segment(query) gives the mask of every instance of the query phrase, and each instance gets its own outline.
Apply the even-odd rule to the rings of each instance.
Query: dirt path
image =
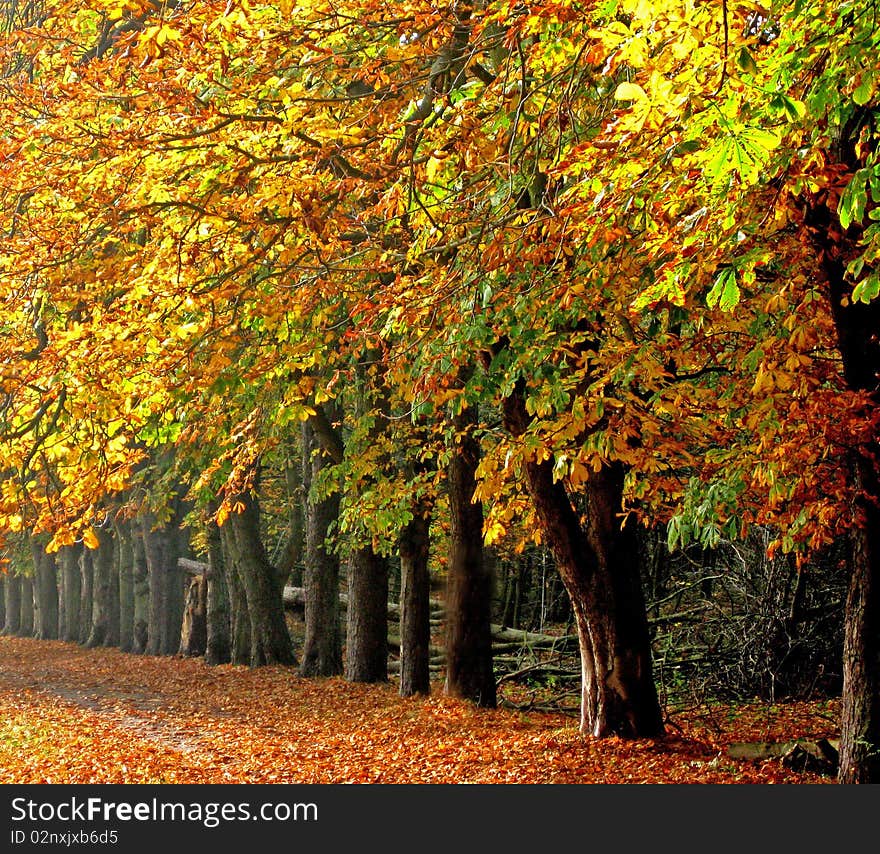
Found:
[[[48,673],[36,674],[37,678],[24,678],[19,674],[5,670],[0,660],[0,683],[6,690],[10,688],[29,692],[36,697],[43,696],[51,702],[61,700],[88,712],[92,712],[123,731],[127,731],[138,738],[147,740],[164,749],[182,752],[192,752],[200,750],[203,746],[189,733],[176,726],[172,721],[155,719],[155,711],[161,708],[161,699],[141,693],[124,692],[116,690],[111,686],[92,687],[87,689],[62,682]]]
[[[833,709],[818,704],[714,710],[708,715],[677,718],[663,741],[590,740],[580,737],[570,717],[483,709],[435,694],[428,698],[400,699],[393,685],[353,685],[340,679],[303,680],[290,668],[207,667],[202,661],[129,655],[112,649],[87,650],[73,644],[0,637],[0,782],[388,782],[616,783],[627,782],[821,782],[822,778],[790,772],[776,762],[748,763],[727,759],[724,748],[731,741],[788,739],[794,735],[825,736],[833,731]]]

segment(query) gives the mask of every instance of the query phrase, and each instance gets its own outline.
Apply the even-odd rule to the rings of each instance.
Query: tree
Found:
[[[325,497],[319,497],[313,484],[329,461],[314,435],[314,430],[309,422],[303,422],[304,467],[303,489],[306,500],[306,532],[304,584],[306,594],[305,613],[305,637],[300,674],[304,676],[333,676],[342,673],[342,650],[339,605],[339,558],[328,547],[329,528],[338,520],[339,498],[335,492]]]
[[[413,511],[413,518],[409,521],[401,534],[399,548],[401,569],[400,610],[400,672],[399,691],[402,697],[430,693],[430,573],[429,564],[430,542],[430,507],[428,501],[422,500],[417,503]]]
[[[99,544],[92,554],[93,580],[93,596],[91,612],[92,617],[90,631],[86,640],[86,647],[113,645],[113,620],[114,600],[118,599],[118,584],[114,592],[113,578],[115,566],[114,559],[114,543],[111,529],[98,528],[94,534]]]
[[[248,623],[249,652],[247,662],[254,667],[269,664],[295,664],[296,660],[284,616],[282,597],[282,583],[277,569],[270,564],[261,538],[259,520],[259,504],[252,492],[242,492],[235,496],[232,510],[220,529],[229,528],[226,539],[228,551],[226,558],[233,568],[244,595],[246,615],[239,615],[239,619],[246,619]],[[251,488],[256,488],[256,479]]]
[[[223,552],[221,535],[213,517],[206,522],[208,561],[206,601],[206,644],[205,659],[208,664],[215,665],[229,662],[231,657],[231,632],[232,628],[228,580],[229,574]]]
[[[80,630],[79,620],[82,577],[80,567],[80,555],[81,547],[73,546],[68,546],[59,550],[56,560],[59,566],[59,621],[60,625],[59,636],[62,641],[78,642]]]
[[[3,630],[3,634],[8,635],[15,635],[19,633],[21,614],[21,580],[19,576],[14,574],[9,574],[6,579],[5,592],[5,621]]]
[[[118,646],[124,653],[133,651],[135,643],[135,557],[131,520],[117,516],[114,520],[114,540],[116,549],[115,556],[118,578],[119,620],[119,629]]]
[[[447,573],[447,590],[446,691],[453,695],[468,698],[482,707],[494,708],[496,704],[496,687],[492,661],[490,621],[491,580],[490,569],[483,552],[483,509],[476,495],[476,474],[479,461],[479,446],[473,431],[477,418],[476,411],[464,406],[450,421],[454,432],[447,473],[450,513],[450,549]]]
[[[34,567],[35,637],[42,639],[55,639],[59,637],[59,609],[56,555],[46,552],[43,546],[38,540],[31,538],[31,549]]]
[[[596,29],[591,48],[608,69],[627,72],[613,90],[618,105],[565,168],[579,187],[601,189],[602,228],[621,228],[630,242],[615,244],[623,253],[635,247],[649,276],[636,306],[656,313],[685,307],[688,327],[678,324],[674,334],[718,335],[713,359],[692,371],[693,357],[672,363],[674,375],[701,373],[701,387],[714,389],[715,398],[700,397],[707,434],[726,435],[729,452],[712,448],[712,465],[703,467],[693,495],[709,487],[726,500],[716,503],[714,521],[745,527],[753,520],[775,525],[784,550],[815,548],[848,531],[853,541],[853,573],[847,625],[841,780],[867,780],[877,773],[870,757],[876,740],[876,649],[861,631],[871,628],[875,551],[870,522],[876,500],[876,353],[868,329],[876,326],[876,227],[864,225],[876,140],[873,122],[875,87],[860,58],[877,50],[871,5],[780,3],[763,13],[726,3],[719,13],[704,7],[685,17],[676,3],[633,7],[623,25],[610,16]],[[695,520],[685,512],[674,519],[670,539],[675,543]],[[587,244],[598,234],[595,215],[576,231]],[[728,314],[712,316],[715,305]]]

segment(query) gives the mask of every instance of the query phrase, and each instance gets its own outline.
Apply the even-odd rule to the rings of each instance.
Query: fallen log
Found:
[[[445,650],[438,646],[432,644],[429,648],[429,655],[432,660],[442,661],[445,656]],[[395,654],[399,653],[401,643],[400,638],[389,634],[388,641],[388,646]]]
[[[522,646],[558,648],[572,644],[577,644],[577,635],[550,635],[509,628],[498,624],[491,624],[491,632],[493,640],[500,642],[518,643]]]
[[[497,686],[509,681],[515,681],[527,677],[532,680],[543,680],[554,679],[560,681],[568,681],[581,678],[581,674],[564,667],[557,666],[551,663],[536,662],[524,667],[501,674],[496,680]],[[495,661],[496,668],[505,662]]]
[[[192,575],[207,575],[210,569],[209,564],[203,562],[181,557],[182,558],[178,558],[178,568]]]
[[[822,738],[817,740],[802,738],[784,742],[750,742],[734,743],[728,746],[727,753],[731,758],[749,761],[761,761],[771,759],[779,759],[785,766],[798,771],[807,771],[820,774],[835,775],[837,770],[839,741]]]
[[[301,587],[288,586],[283,589],[283,604],[286,609],[298,611],[305,608],[305,590]],[[432,623],[441,621],[442,613],[442,607],[437,603],[431,603],[431,609]],[[398,620],[400,616],[400,607],[398,603],[387,602],[388,616]],[[339,596],[340,608],[346,609],[348,604],[348,594],[340,591]]]
[[[443,670],[443,665],[431,664],[429,666],[429,672],[433,678],[442,674]],[[399,674],[401,666],[399,661],[390,661],[388,664],[388,672],[391,674]]]

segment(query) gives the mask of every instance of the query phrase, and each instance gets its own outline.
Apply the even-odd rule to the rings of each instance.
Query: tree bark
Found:
[[[853,463],[856,499],[849,560],[851,573],[844,618],[844,634],[840,761],[838,779],[839,783],[880,783],[880,477],[876,466],[880,456],[880,440],[874,440]],[[878,321],[876,329],[880,329],[880,312],[875,311]],[[880,359],[875,360],[880,374]]]
[[[0,575],[0,632],[1,634],[5,626],[6,616],[6,603],[7,579],[5,575]]]
[[[94,528],[100,546],[92,552],[92,563],[94,568],[92,622],[90,633],[85,645],[89,648],[110,645],[111,635],[111,615],[114,587],[112,580],[115,568],[115,561],[113,537],[109,530],[102,528]]]
[[[844,618],[844,636],[840,760],[838,778],[839,783],[880,783],[880,475],[877,470],[880,459],[880,438],[875,436],[865,446],[854,451],[852,465],[856,498],[849,559],[850,579]],[[880,348],[876,335],[880,327],[880,300],[870,304],[852,304],[845,308],[840,306],[843,271],[838,278],[832,278],[832,298],[837,308],[835,314],[846,379],[851,388],[870,391],[873,405],[879,407]],[[833,276],[836,271],[829,259],[826,263]]]
[[[207,524],[208,560],[206,602],[206,646],[205,657],[206,663],[213,666],[229,662],[231,658],[231,626],[229,592],[227,582],[228,572],[225,565],[219,529],[214,521],[210,520]]]
[[[183,620],[181,632],[179,655],[186,657],[199,657],[204,655],[207,647],[207,579],[205,573],[191,579],[186,594]]]
[[[474,411],[466,408],[452,419],[458,436],[447,471],[450,512],[450,548],[447,575],[447,665],[445,689],[448,694],[467,699],[483,707],[494,708],[497,702],[491,643],[491,578],[483,553],[483,513],[481,504],[473,500],[476,484],[475,476],[479,458],[479,447],[472,430],[476,420]]]
[[[288,443],[288,457],[285,461],[285,480],[287,496],[287,510],[288,516],[287,537],[278,564],[283,583],[288,583],[294,586],[303,586],[303,565],[305,549],[305,498],[303,486],[303,459],[302,440],[301,436],[292,438]]]
[[[388,589],[388,562],[368,545],[354,550],[349,563],[348,580],[349,602],[347,610],[346,653],[345,677],[348,681],[369,683],[387,681],[388,675],[388,628],[387,611]]]
[[[122,602],[120,590],[120,574],[119,561],[121,556],[115,526],[109,529],[112,544],[110,570],[110,593],[107,603],[107,636],[103,646],[119,646],[119,642],[122,619]]]
[[[118,575],[119,627],[118,645],[123,652],[131,652],[134,648],[134,615],[135,607],[134,584],[134,552],[132,539],[131,522],[126,519],[118,519],[115,524],[116,560]]]
[[[35,636],[40,639],[57,639],[59,610],[57,571],[55,554],[46,552],[43,546],[36,537],[31,537],[31,549],[34,566],[35,622]]]
[[[148,644],[150,596],[149,577],[143,531],[140,520],[131,520],[129,533],[131,545],[132,565],[132,588],[133,602],[132,625],[132,652],[136,654],[145,654]]]
[[[22,637],[32,637],[34,633],[34,589],[33,578],[30,576],[21,576],[21,583],[20,618],[18,630],[17,634]]]
[[[880,508],[870,500],[862,503],[866,523],[852,531],[850,582],[845,612],[840,760],[838,779],[840,783],[880,783],[880,571]],[[861,472],[867,495],[880,496],[876,472],[868,470]],[[869,469],[867,461],[863,467]]]
[[[110,647],[119,647],[120,641],[121,608],[120,587],[120,562],[121,554],[115,525],[106,530],[110,536],[111,548],[111,557],[107,611],[107,635],[103,645]]]
[[[331,524],[335,522],[339,513],[339,496],[335,494],[323,499],[316,499],[311,493],[311,485],[329,461],[316,439],[312,423],[303,423],[304,466],[303,471],[303,492],[306,497],[306,544],[304,574],[304,587],[306,592],[305,615],[305,636],[299,673],[306,677],[329,677],[342,673],[342,656],[339,605],[339,558],[326,546]]]
[[[146,512],[142,520],[142,533],[149,581],[150,599],[148,634],[146,653],[150,655],[172,655],[178,652],[183,608],[183,575],[178,566],[179,540],[176,518],[164,524],[157,525],[155,515]]]
[[[399,693],[402,697],[430,693],[430,610],[429,541],[430,519],[428,509],[417,505],[414,517],[408,524],[401,535],[399,547],[401,570],[400,615],[400,670]]]
[[[640,578],[635,524],[629,519],[622,527],[618,516],[621,507],[624,471],[620,465],[606,466],[586,485],[588,526],[584,529],[562,483],[553,479],[553,460],[525,462],[526,483],[546,542],[550,548],[572,604],[581,658],[581,732],[599,737],[617,734],[627,737],[656,737],[665,731],[653,676],[648,625]],[[524,435],[529,422],[521,384],[504,402],[505,425],[515,437]]]
[[[21,601],[22,591],[21,576],[11,573],[6,577],[6,617],[3,632],[4,635],[17,635],[19,631],[21,619]]]
[[[248,664],[253,667],[276,664],[295,664],[296,660],[284,616],[282,589],[277,570],[269,561],[260,535],[259,520],[259,505],[255,497],[247,492],[236,497],[236,503],[242,505],[241,512],[230,514],[226,522],[230,529],[236,569],[244,591],[249,623],[250,647]]]
[[[94,580],[93,551],[82,547],[79,557],[79,566],[81,575],[79,613],[79,631],[78,642],[83,645],[88,641],[92,627]]]
[[[80,633],[80,605],[82,578],[80,566],[81,545],[66,546],[59,550],[58,559],[60,566],[60,571],[62,598],[60,635],[62,640],[70,642],[78,642]]]
[[[219,529],[220,540],[222,545],[223,563],[226,573],[226,581],[230,604],[230,657],[231,663],[239,665],[248,665],[251,645],[250,638],[250,624],[245,593],[237,564],[237,549],[233,532],[231,526],[225,525]]]
[[[366,543],[353,549],[349,559],[347,573],[349,602],[346,617],[345,677],[348,681],[369,683],[388,681],[388,632],[387,605],[389,589],[389,567],[387,558],[374,549],[368,535]],[[388,414],[387,391],[382,373],[369,370],[365,363],[381,364],[379,353],[365,353],[365,362],[359,364],[356,372],[358,393],[355,405],[356,415],[367,423],[366,442],[370,444],[380,443],[383,428]],[[387,466],[387,456],[383,454],[373,460],[374,470]],[[345,443],[337,429],[338,446],[344,449]],[[371,472],[366,475],[366,484],[374,480]]]

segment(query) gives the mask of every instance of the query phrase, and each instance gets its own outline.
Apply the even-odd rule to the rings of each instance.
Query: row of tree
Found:
[[[756,523],[778,532],[769,548],[803,556],[845,536],[852,570],[845,622],[841,781],[877,779],[880,736],[880,641],[877,636],[880,395],[877,68],[873,3],[634,0],[454,3],[199,2],[6,2],[0,97],[2,401],[0,405],[0,528],[13,540],[25,531],[53,553],[81,542],[98,552],[107,519],[157,518],[139,529],[145,544],[185,500],[194,548],[207,556],[217,538],[247,603],[251,663],[285,660],[282,621],[252,617],[280,597],[278,575],[255,535],[260,477],[286,477],[304,428],[309,550],[305,566],[307,636],[301,667],[327,673],[339,660],[333,556],[347,562],[346,675],[354,680],[384,678],[389,554],[399,554],[412,611],[423,609],[428,533],[448,537],[448,685],[480,703],[493,703],[485,544],[543,542],[570,598],[581,661],[581,726],[585,733],[654,736],[664,731],[654,682],[637,535],[639,520],[666,524],[671,548],[739,539]]]
[[[758,529],[745,541],[670,555],[655,533],[642,529],[640,554],[656,678],[665,712],[722,698],[731,700],[830,697],[840,692],[843,606],[846,593],[845,542],[825,552],[817,562],[799,565],[787,555],[767,560],[766,549],[772,532]],[[263,610],[248,611],[245,587],[219,530],[212,525],[205,561],[193,559],[188,530],[175,523],[145,530],[144,521],[118,517],[99,531],[96,550],[77,544],[48,553],[35,538],[14,553],[16,570],[0,578],[0,632],[7,635],[66,640],[89,646],[115,646],[126,652],[204,657],[207,664],[257,665],[266,660],[260,646],[250,647],[251,619],[277,622],[278,594],[269,597]],[[500,700],[519,704],[504,695],[508,684],[526,683],[535,693],[529,707],[570,709],[570,685],[579,675],[571,608],[547,549],[532,546],[520,554],[486,550],[492,577],[492,669]],[[431,679],[444,672],[446,651],[433,643],[445,630],[442,587],[446,561],[436,552],[446,545],[443,531],[434,529],[429,585],[419,586],[406,561],[390,560],[387,638],[388,667],[373,678],[397,672],[401,696],[431,692]],[[305,554],[305,531],[294,527],[292,541],[284,539],[274,571],[283,592],[289,640],[280,628],[274,653],[290,664],[304,647],[305,606],[315,595],[302,587],[304,564],[321,565],[321,558]],[[325,574],[336,579],[337,609],[310,627],[312,641],[333,625],[327,669],[313,658],[300,668],[303,675],[341,675],[347,645],[339,630],[349,604],[345,568],[324,552]],[[268,557],[262,545],[273,526],[265,517],[254,545]],[[271,516],[273,495],[263,492]]]

